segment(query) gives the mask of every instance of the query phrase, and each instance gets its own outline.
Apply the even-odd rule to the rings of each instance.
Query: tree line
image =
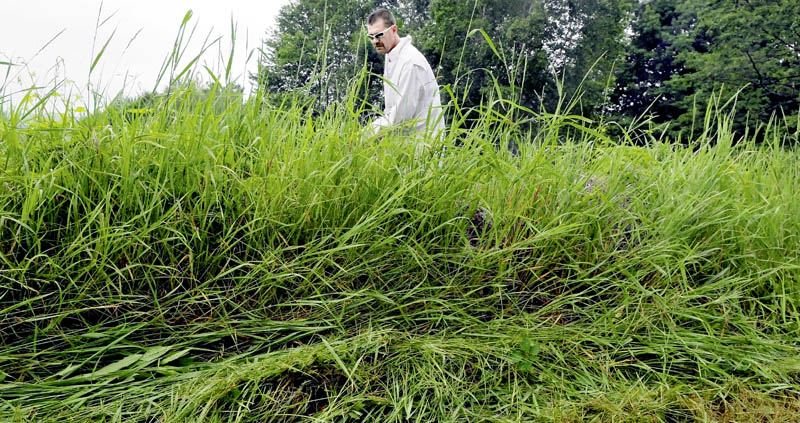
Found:
[[[662,126],[674,139],[694,138],[707,116],[709,105],[735,114],[733,131],[741,134],[773,119],[783,128],[797,130],[800,111],[800,2],[793,0],[302,0],[293,0],[281,9],[274,28],[268,31],[258,72],[251,76],[268,96],[297,95],[310,100],[321,110],[350,94],[379,106],[383,59],[371,49],[364,31],[364,19],[375,7],[386,7],[396,12],[401,33],[413,36],[415,45],[427,56],[451,105],[463,113],[499,97],[531,110],[555,111],[570,99],[576,99],[570,112],[626,125],[643,120]]]

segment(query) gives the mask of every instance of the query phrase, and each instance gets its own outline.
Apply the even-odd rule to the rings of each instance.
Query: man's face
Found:
[[[379,54],[386,54],[392,50],[397,44],[399,40],[397,32],[397,27],[394,25],[389,25],[379,19],[373,24],[367,24],[367,33],[374,36],[370,41]]]

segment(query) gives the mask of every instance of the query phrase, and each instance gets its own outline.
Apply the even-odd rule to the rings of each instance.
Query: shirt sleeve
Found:
[[[415,118],[417,114],[417,108],[424,103],[425,89],[423,82],[424,70],[422,67],[412,64],[407,64],[400,71],[400,79],[394,87],[388,88],[397,90],[399,98],[397,103],[386,108],[383,115],[373,122],[373,131],[377,133],[382,128],[407,122]]]

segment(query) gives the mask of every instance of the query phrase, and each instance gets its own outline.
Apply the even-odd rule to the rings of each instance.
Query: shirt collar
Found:
[[[412,39],[411,36],[401,37],[398,43],[387,55],[387,60],[391,62],[399,58],[401,52],[407,45],[411,43]]]

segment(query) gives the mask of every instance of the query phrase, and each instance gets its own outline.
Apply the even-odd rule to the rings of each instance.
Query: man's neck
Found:
[[[386,54],[387,56],[390,54],[398,48],[402,42],[402,38],[398,37],[396,40],[395,44],[389,49],[388,48]]]
[[[387,55],[390,53],[395,50],[400,43],[400,39],[398,37],[395,42],[394,45],[389,48],[388,48],[386,53]]]

